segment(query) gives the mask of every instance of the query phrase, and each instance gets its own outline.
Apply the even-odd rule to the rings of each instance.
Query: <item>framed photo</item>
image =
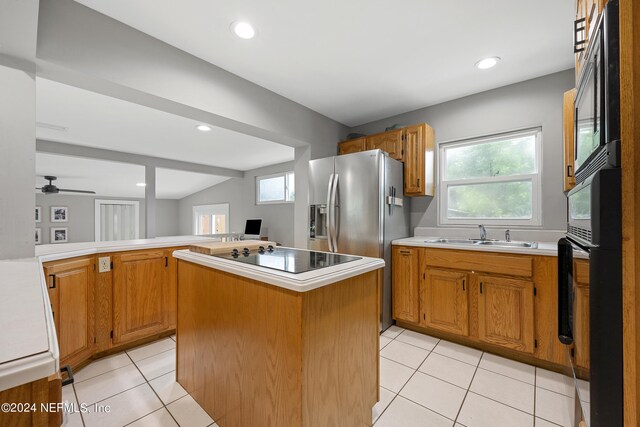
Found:
[[[41,228],[35,228],[35,244],[37,245],[42,243],[41,236]]]
[[[66,227],[51,227],[50,230],[50,243],[61,243],[68,242],[68,228]]]
[[[40,223],[42,220],[42,207],[40,206],[36,206],[35,209],[35,221],[36,223]]]
[[[68,207],[62,207],[52,206],[51,209],[51,222],[67,222],[68,220]]]

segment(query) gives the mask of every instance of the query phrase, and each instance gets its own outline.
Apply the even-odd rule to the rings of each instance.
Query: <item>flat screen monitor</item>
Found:
[[[247,219],[246,222],[244,234],[247,235],[251,235],[260,236],[261,232],[262,219]]]

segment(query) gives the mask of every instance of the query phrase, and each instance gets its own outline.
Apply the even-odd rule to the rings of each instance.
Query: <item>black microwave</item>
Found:
[[[604,167],[620,167],[620,153],[609,144],[620,139],[619,46],[618,2],[609,2],[599,19],[587,52],[584,66],[580,74],[575,104],[575,139],[574,162],[576,182],[581,182],[596,171]]]

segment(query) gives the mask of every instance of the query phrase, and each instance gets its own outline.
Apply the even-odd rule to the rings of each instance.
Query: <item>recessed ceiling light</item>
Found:
[[[204,132],[207,132],[211,130],[211,127],[207,125],[202,124],[195,127],[197,128],[197,129]]]
[[[493,67],[502,59],[498,57],[488,57],[477,62],[475,65],[478,69],[488,69]]]
[[[252,39],[255,35],[255,31],[252,25],[246,22],[240,21],[236,21],[231,24],[231,29],[235,35],[243,39]]]
[[[146,187],[146,183],[142,182],[138,182],[140,183],[136,183],[136,186],[141,187]]]

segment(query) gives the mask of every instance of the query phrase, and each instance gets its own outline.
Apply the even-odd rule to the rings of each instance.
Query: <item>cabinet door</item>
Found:
[[[379,149],[388,153],[390,157],[400,161],[403,161],[403,129],[398,129],[366,137],[366,150]]]
[[[393,318],[397,320],[418,323],[419,319],[419,249],[415,248],[393,247],[392,271],[393,277],[392,284]]]
[[[478,314],[478,334],[481,341],[529,353],[534,353],[534,283],[526,280],[481,275],[478,277],[479,283]]]
[[[353,153],[358,152],[365,151],[365,137],[360,137],[362,138],[357,138],[339,143],[338,148],[338,154],[341,155]]]
[[[165,306],[166,302],[168,258],[163,250],[153,250],[130,253],[122,253],[114,256],[113,288],[113,316],[114,326],[113,343],[117,344],[143,338],[166,329],[166,314]]]
[[[425,326],[464,336],[469,335],[468,306],[468,295],[467,288],[468,282],[467,273],[463,272],[427,268],[422,292],[423,304],[421,304],[422,320]]]
[[[573,333],[575,350],[574,359],[576,365],[588,369],[590,365],[590,361],[589,318],[589,262],[586,260],[575,260],[574,265],[574,317],[573,321],[574,329]]]
[[[74,365],[91,356],[94,350],[95,324],[94,311],[95,297],[95,280],[95,260],[91,257],[51,263],[45,265],[45,272],[51,300],[59,346],[61,365],[69,364]]]
[[[415,125],[404,129],[405,133],[405,158],[404,181],[404,193],[408,196],[412,196],[435,195],[434,170],[434,133],[433,128],[425,124]]]
[[[563,187],[565,192],[570,190],[575,186],[574,165],[574,126],[575,108],[574,104],[576,95],[576,90],[575,88],[564,93],[563,104],[563,133],[564,155],[564,170]]]

